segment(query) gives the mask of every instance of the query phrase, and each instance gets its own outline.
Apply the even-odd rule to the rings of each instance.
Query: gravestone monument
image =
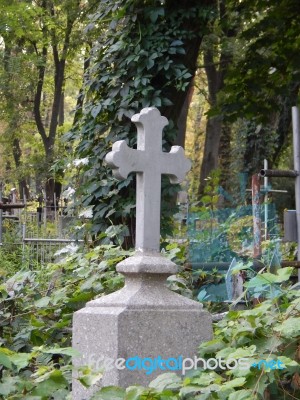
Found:
[[[100,366],[102,360],[137,357],[154,359],[158,357],[164,359],[181,357],[190,358],[197,356],[197,349],[200,343],[212,337],[211,315],[203,309],[201,304],[170,291],[165,285],[166,278],[177,272],[177,266],[160,253],[160,221],[161,175],[166,174],[174,184],[181,182],[190,168],[190,162],[185,158],[183,148],[174,145],[169,153],[162,152],[162,129],[169,123],[156,108],[145,108],[140,113],[133,116],[132,120],[138,128],[137,150],[128,147],[125,141],[114,142],[112,150],[106,157],[106,162],[112,167],[115,178],[126,179],[129,173],[135,172],[137,177],[136,210],[136,254],[117,264],[117,270],[125,276],[125,287],[118,291],[87,303],[86,307],[75,313],[73,321],[73,347],[79,351],[81,356],[74,359],[74,366],[78,367],[83,365]],[[146,385],[164,370],[159,370],[147,375],[143,369],[130,370],[123,365],[123,369],[108,368],[104,374],[99,386],[117,385],[125,387],[135,384]],[[76,378],[75,372],[73,382],[73,400],[87,399],[98,389],[99,385],[88,389],[84,388]]]

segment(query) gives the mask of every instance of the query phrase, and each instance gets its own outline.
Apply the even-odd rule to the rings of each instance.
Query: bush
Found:
[[[73,313],[94,297],[101,296],[121,288],[124,282],[123,277],[115,271],[115,265],[130,253],[112,245],[101,245],[82,254],[70,248],[58,264],[49,264],[47,268],[31,270],[22,269],[13,274],[0,285],[0,398],[9,399],[49,399],[58,400],[71,398],[71,357],[77,353],[71,347],[71,323]],[[230,359],[247,358],[250,366],[245,369],[222,369],[208,370],[200,369],[182,377],[169,373],[159,376],[146,388],[137,386],[125,389],[114,387],[102,388],[93,399],[137,400],[156,399],[161,400],[190,399],[203,400],[294,399],[300,396],[300,378],[299,373],[300,291],[287,283],[292,272],[291,268],[279,269],[277,275],[267,272],[259,273],[246,283],[246,290],[259,300],[263,294],[264,299],[252,309],[240,311],[230,311],[224,319],[214,325],[214,340],[201,344],[199,354],[203,359],[214,358]],[[189,278],[184,275],[169,280],[171,288],[186,295],[192,296],[187,284]],[[101,377],[101,373],[85,368],[81,380],[86,385],[94,384]],[[284,365],[284,369],[274,369],[265,366],[261,369],[252,364],[259,364],[259,360],[280,360]],[[170,257],[178,257],[178,251],[171,246]]]
[[[68,254],[58,263],[49,265],[45,268],[38,268],[34,270],[21,269],[0,285],[0,365],[0,398],[11,399],[64,399],[70,391],[71,377],[71,356],[75,354],[71,347],[71,325],[73,313],[84,306],[86,302],[97,296],[112,292],[120,288],[123,284],[123,276],[116,272],[115,265],[130,253],[111,245],[103,245],[90,250],[84,254],[75,252]]]

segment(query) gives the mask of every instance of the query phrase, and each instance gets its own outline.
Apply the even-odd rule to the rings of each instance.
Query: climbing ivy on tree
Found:
[[[92,48],[91,65],[86,75],[85,88],[86,103],[79,111],[82,115],[67,138],[78,141],[77,154],[81,157],[89,157],[89,162],[85,169],[83,176],[84,183],[81,187],[83,205],[93,207],[93,233],[105,230],[110,224],[119,225],[125,223],[129,230],[124,233],[128,236],[127,246],[134,244],[134,180],[131,175],[124,181],[117,183],[103,161],[113,142],[124,138],[132,148],[136,143],[136,131],[129,118],[144,107],[155,106],[169,119],[169,126],[165,129],[163,147],[167,152],[176,141],[177,124],[187,91],[195,71],[199,46],[208,20],[212,17],[214,12],[213,3],[209,1],[200,3],[193,0],[188,0],[175,4],[171,1],[114,1],[106,0],[101,2],[97,11],[93,16],[86,30],[98,30],[99,38]],[[169,186],[164,178],[163,183],[163,228],[167,227],[167,221],[174,204],[174,195],[177,188]]]

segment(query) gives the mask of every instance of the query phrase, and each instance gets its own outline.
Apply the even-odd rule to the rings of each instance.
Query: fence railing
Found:
[[[71,247],[80,246],[84,246],[84,241],[75,239],[72,235],[70,226],[79,219],[75,217],[58,215],[56,212],[52,219],[44,218],[38,213],[25,211],[21,214],[18,209],[16,215],[2,215],[1,228],[2,238],[0,245],[4,251],[11,253],[16,251],[19,255],[23,265],[33,265],[37,264],[44,265],[48,263],[56,262]]]
[[[35,263],[43,265],[57,261],[63,254],[68,251],[68,246],[84,246],[84,240],[63,239],[57,238],[23,238],[22,243],[22,258],[24,263]],[[64,252],[63,249],[67,250]]]

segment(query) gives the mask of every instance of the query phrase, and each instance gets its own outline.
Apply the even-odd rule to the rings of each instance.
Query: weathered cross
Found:
[[[129,148],[124,140],[115,142],[110,153],[107,154],[106,161],[113,169],[113,173],[116,178],[121,180],[126,179],[129,173],[133,172],[137,172],[136,213],[136,250],[145,252],[150,251],[159,252],[160,246],[160,214],[161,192],[161,174],[169,175],[171,183],[178,183],[182,182],[191,165],[190,161],[185,157],[183,148],[179,146],[172,146],[170,153],[162,152],[162,129],[168,124],[168,120],[160,114],[159,109],[152,108],[144,108],[139,114],[135,114],[131,119],[137,127],[138,136],[137,139],[137,150]]]

